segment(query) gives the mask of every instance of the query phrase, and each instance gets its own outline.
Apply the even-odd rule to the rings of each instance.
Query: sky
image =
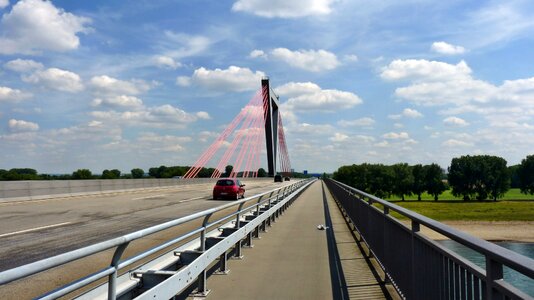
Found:
[[[145,169],[161,165],[191,165],[249,101],[260,87],[262,77],[268,76],[272,87],[280,97],[282,115],[292,168],[297,171],[332,172],[342,165],[357,163],[437,163],[446,168],[453,157],[484,154],[501,156],[512,166],[534,152],[534,3],[528,0],[492,1],[454,1],[407,0],[403,1],[325,0],[126,1],[110,0],[80,1],[0,0],[0,169],[31,167],[42,173],[68,173],[85,167],[96,173],[115,168],[127,172],[138,167]]]

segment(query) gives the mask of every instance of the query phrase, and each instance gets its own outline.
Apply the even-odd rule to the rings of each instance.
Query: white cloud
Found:
[[[488,83],[472,78],[469,66],[463,61],[455,65],[453,65],[442,62],[423,60],[395,60],[382,70],[381,77],[388,80],[399,80],[404,79],[411,80],[411,84],[407,86],[395,89],[395,94],[399,97],[405,99],[418,105],[427,105],[425,106],[450,104],[457,105],[465,105],[471,102],[486,103],[498,92],[498,88]]]
[[[259,58],[257,57],[265,58],[267,57],[264,51],[256,49],[252,51],[251,51],[249,55],[250,58]]]
[[[435,61],[409,59],[407,60],[394,60],[382,70],[381,77],[387,80],[394,80],[409,79],[414,80],[437,81],[457,79],[469,79],[472,71],[464,60],[455,65],[448,64],[443,62]]]
[[[160,47],[164,48],[163,53],[164,51],[164,55],[170,57],[174,59],[182,59],[180,58],[195,56],[200,54],[207,50],[212,43],[210,39],[204,36],[198,35],[190,35],[183,33],[177,33],[170,31],[165,31],[165,38],[167,38],[159,43],[161,43]],[[172,49],[170,50],[165,50],[166,49]]]
[[[336,69],[340,64],[335,54],[332,53],[325,50],[302,50],[292,51],[286,48],[277,48],[272,50],[270,54],[275,59],[280,60],[294,67],[313,72],[319,72]]]
[[[483,47],[494,44],[503,45],[519,38],[530,37],[534,26],[534,21],[531,14],[530,1],[489,1],[479,9],[469,14],[467,19],[458,27],[463,28],[469,28],[464,32],[459,32],[460,35],[465,36],[466,41],[476,47]]]
[[[176,69],[180,67],[181,67],[181,63],[176,61],[171,57],[162,55],[157,55],[159,56],[154,56],[152,60],[157,67],[171,69],[175,70]]]
[[[371,125],[375,124],[375,120],[371,118],[367,117],[363,117],[365,118],[361,118],[353,120],[341,120],[337,122],[337,124],[343,127],[351,127],[353,126],[364,127],[373,126]]]
[[[452,126],[462,127],[470,125],[469,124],[469,123],[463,119],[456,117],[452,116],[444,119],[443,122],[445,125]]]
[[[187,76],[178,76],[176,80],[176,84],[180,86],[186,87],[191,85],[191,78]]]
[[[76,16],[61,9],[56,8],[50,1],[32,0],[21,0],[14,5],[11,11],[2,17],[0,31],[0,54],[13,54],[17,53],[26,54],[33,54],[41,50],[64,51],[78,49],[80,42],[77,34],[81,32],[84,33],[90,30],[85,26],[92,21],[89,18]]]
[[[443,146],[450,147],[469,147],[474,145],[471,143],[466,142],[454,139],[450,139],[442,143]]]
[[[7,7],[9,4],[9,0],[0,0],[0,9]]]
[[[260,88],[261,79],[265,76],[265,73],[258,71],[254,72],[247,68],[243,68],[235,66],[231,66],[227,69],[220,69],[210,70],[203,67],[196,69],[191,77],[184,77],[182,76],[177,78],[177,84],[184,86],[191,84],[198,85],[208,89],[222,92],[227,91],[239,92],[255,90]]]
[[[168,128],[184,128],[186,124],[194,122],[200,119],[209,119],[210,115],[206,112],[189,113],[177,107],[166,104],[166,105],[151,107],[146,107],[133,111],[124,111],[120,112],[112,110],[108,111],[94,111],[89,114],[99,121],[111,124],[121,124],[137,127]]]
[[[337,131],[334,136],[328,139],[334,142],[341,142],[346,141],[349,137],[346,135],[341,133],[337,133]]]
[[[36,70],[39,70],[44,68],[43,64],[34,61],[32,60],[16,59],[8,62],[4,64],[5,68],[16,72],[23,73],[32,72]]]
[[[409,139],[409,137],[408,133],[404,132],[398,132],[400,133],[393,132],[389,132],[391,133],[387,133],[382,136],[383,138],[388,139],[396,140],[401,139]]]
[[[35,131],[39,130],[39,125],[35,123],[27,121],[21,120],[10,119],[8,122],[8,126],[11,132],[18,132]]]
[[[128,109],[139,109],[143,107],[143,103],[142,100],[134,96],[119,95],[121,96],[114,96],[107,98],[102,99],[98,98],[94,99],[92,103],[93,106],[104,106],[113,108]]]
[[[466,52],[465,48],[461,46],[458,46],[446,43],[446,42],[441,41],[439,42],[434,42],[431,47],[431,50],[439,54],[452,55],[462,54]]]
[[[38,70],[32,74],[28,76],[23,76],[23,81],[37,84],[41,84],[51,89],[67,92],[78,92],[84,89],[80,76],[78,74],[68,71],[56,68],[51,68],[44,70]]]
[[[283,126],[287,134],[294,134],[298,136],[327,136],[333,134],[335,129],[332,125],[328,124],[317,124],[302,123],[289,126]]]
[[[346,55],[343,57],[344,61],[351,62],[357,62],[359,59],[357,55],[349,54],[350,55]]]
[[[125,81],[110,77],[106,75],[102,75],[100,76],[95,76],[91,78],[90,83],[94,90],[98,94],[107,94],[120,95],[124,94],[131,95],[137,95],[145,92],[151,89],[156,83],[148,83],[143,80],[132,79],[131,81]]]
[[[207,120],[211,119],[210,115],[206,112],[204,111],[200,111],[195,114],[198,119],[202,119]]]
[[[409,118],[419,118],[424,116],[419,112],[416,110],[408,108],[407,108],[403,110],[402,115]]]
[[[307,111],[318,111],[331,112],[343,109],[351,108],[363,102],[357,95],[353,93],[331,89],[322,89],[317,85],[311,82],[301,83],[291,82],[276,88],[275,90],[279,95],[289,97],[289,99],[283,104],[284,108],[294,112]]]
[[[279,94],[290,98],[299,96],[303,94],[315,93],[321,91],[321,87],[316,84],[311,82],[291,82],[275,88],[275,92]]]
[[[387,143],[389,142],[385,140],[383,141],[382,141],[373,145],[376,147],[385,148],[389,146],[391,144]]]
[[[31,93],[24,92],[20,90],[7,87],[0,86],[0,103],[5,101],[6,102],[18,102],[32,97]]]
[[[330,6],[334,1],[332,0],[294,0],[290,1],[282,0],[273,0],[269,1],[259,0],[238,0],[233,4],[232,9],[234,11],[239,11],[251,13],[261,17],[274,18],[276,17],[281,18],[294,18],[319,15],[326,15],[330,14],[332,10]]]

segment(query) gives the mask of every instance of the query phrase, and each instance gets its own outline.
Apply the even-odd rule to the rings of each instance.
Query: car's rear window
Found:
[[[216,185],[221,186],[230,186],[234,185],[234,181],[230,180],[218,180],[216,184]]]

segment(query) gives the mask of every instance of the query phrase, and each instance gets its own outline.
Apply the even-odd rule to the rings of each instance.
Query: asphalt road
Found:
[[[228,202],[211,199],[212,184],[199,184],[174,188],[101,195],[95,195],[20,202],[0,203],[0,271],[12,268],[119,236],[197,212],[221,205]],[[246,195],[249,196],[281,186],[281,184],[267,181],[242,180],[246,185]],[[293,182],[283,182],[282,186]]]

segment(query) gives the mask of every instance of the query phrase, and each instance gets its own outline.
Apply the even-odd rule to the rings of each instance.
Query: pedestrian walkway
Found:
[[[226,275],[214,275],[209,278],[210,299],[385,299],[383,285],[379,284],[376,277],[369,267],[368,263],[354,239],[352,234],[326,186],[321,181],[317,181],[304,191],[289,209],[258,239],[254,240],[254,247],[243,249],[244,259],[229,261],[230,274]],[[318,225],[324,225],[327,230],[319,230]]]

